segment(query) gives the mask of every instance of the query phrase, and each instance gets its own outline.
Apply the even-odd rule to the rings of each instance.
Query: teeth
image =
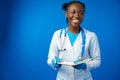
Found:
[[[73,22],[79,22],[79,20],[73,20]]]

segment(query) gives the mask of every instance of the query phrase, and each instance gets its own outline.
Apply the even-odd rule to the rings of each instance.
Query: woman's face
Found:
[[[68,8],[66,12],[66,19],[67,17],[69,27],[79,27],[84,17],[84,9],[82,5],[78,3],[72,3]]]

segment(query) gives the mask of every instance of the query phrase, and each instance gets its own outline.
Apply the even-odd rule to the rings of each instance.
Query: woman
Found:
[[[91,32],[82,27],[81,27],[80,23],[81,24],[84,17],[85,9],[85,4],[79,1],[71,1],[71,2],[63,4],[62,9],[65,10],[65,14],[68,25],[66,29],[62,29],[58,30],[54,33],[53,38],[52,38],[49,50],[48,58],[47,63],[54,69],[59,69],[56,80],[92,80],[92,77],[90,71],[92,68],[96,68],[96,67],[100,66],[101,61],[100,58],[100,51],[98,42],[96,34],[93,32]],[[74,65],[70,65],[62,64],[61,62],[75,63],[80,62],[87,59],[90,59],[80,64]]]

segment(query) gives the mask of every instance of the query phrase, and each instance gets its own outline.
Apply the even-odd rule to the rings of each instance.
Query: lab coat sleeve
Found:
[[[92,69],[93,68],[99,67],[101,63],[100,52],[99,44],[98,41],[97,36],[93,33],[92,37],[90,41],[89,50],[89,54],[92,59],[91,61],[87,62],[86,63],[88,68]]]
[[[51,63],[52,59],[56,59],[54,58],[58,56],[58,48],[57,50],[58,38],[56,31],[53,35],[50,45],[49,49],[48,58],[47,62],[49,66],[51,66],[53,68]]]

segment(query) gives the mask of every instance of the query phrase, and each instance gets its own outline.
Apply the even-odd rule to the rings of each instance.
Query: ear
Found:
[[[66,10],[65,15],[67,19],[68,17],[67,11]]]

